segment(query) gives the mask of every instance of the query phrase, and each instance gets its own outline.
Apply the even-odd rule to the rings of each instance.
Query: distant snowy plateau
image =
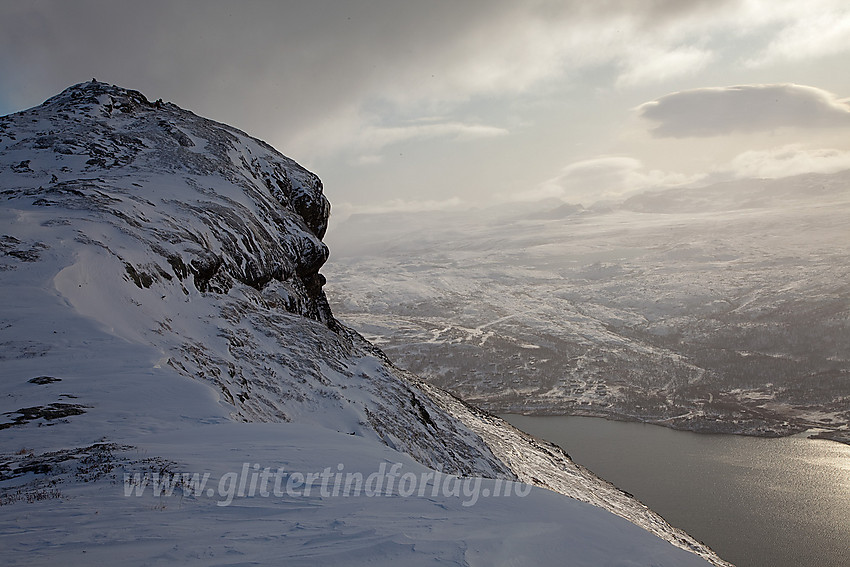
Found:
[[[266,144],[234,129],[132,91],[94,81],[73,86],[36,108],[0,118],[0,382],[0,543],[3,565],[258,565],[729,565],[626,494],[573,463],[560,449],[531,437],[398,368],[356,332],[337,321],[328,305],[319,271],[329,254],[323,241],[330,209],[318,178]],[[472,328],[481,343],[500,326],[484,318]],[[388,257],[384,268],[410,274]],[[647,364],[661,350],[646,346]],[[466,318],[445,332],[460,332]],[[457,294],[475,293],[464,283]],[[609,337],[600,322],[598,337]]]
[[[814,430],[821,436],[850,443],[850,171],[768,180],[743,179],[697,188],[656,191],[586,208],[554,201],[482,208],[473,211],[355,215],[334,227],[327,237],[333,254],[325,269],[336,316],[359,330],[402,367],[490,412],[595,416],[655,423],[683,430],[779,436]]]

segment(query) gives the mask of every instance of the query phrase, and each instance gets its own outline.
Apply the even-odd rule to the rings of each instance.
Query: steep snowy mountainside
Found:
[[[537,479],[528,465],[504,459],[506,453],[543,454],[541,447],[503,423],[480,424],[487,417],[395,368],[380,351],[333,318],[319,271],[329,254],[322,240],[330,211],[318,178],[266,144],[239,131],[133,91],[94,81],[73,86],[36,108],[0,118],[0,282],[4,296],[0,324],[3,396],[0,402],[0,535],[11,564],[42,564],[61,555],[69,565],[121,559],[154,564],[268,561],[268,557],[291,557],[294,564],[423,564],[438,557],[452,564],[493,564],[502,558],[540,555],[537,564],[559,564],[568,556],[579,566],[631,559],[660,565],[723,564],[716,556],[607,483],[591,477],[564,493],[597,505],[593,508],[535,488],[526,498],[483,499],[473,508],[441,492],[435,473],[490,479],[483,486],[491,493],[517,479],[556,489],[555,477],[570,485],[569,460],[547,465]],[[331,495],[261,498],[251,489],[219,508],[223,480],[244,466],[285,467],[287,473],[334,470],[367,474],[391,462],[425,479],[418,493],[365,500]],[[175,497],[120,497],[140,487],[120,486],[122,475],[175,472],[210,473],[220,491]],[[585,522],[599,527],[594,536],[560,539],[563,533],[583,533]],[[604,508],[660,536],[633,527]],[[192,535],[175,528],[191,523]]]
[[[232,128],[198,117],[171,104],[147,101],[143,94],[92,81],[74,86],[36,108],[0,119],[3,167],[4,250],[11,267],[22,270],[33,262],[47,262],[58,270],[49,283],[78,312],[90,317],[121,339],[158,348],[158,363],[214,385],[237,419],[256,421],[313,421],[351,433],[374,435],[434,466],[440,463],[460,473],[510,474],[471,433],[454,430],[452,419],[357,348],[357,335],[338,326],[329,309],[318,270],[329,254],[322,240],[330,210],[318,178],[267,145]],[[410,413],[416,424],[392,416],[399,407],[422,407],[422,413]]]

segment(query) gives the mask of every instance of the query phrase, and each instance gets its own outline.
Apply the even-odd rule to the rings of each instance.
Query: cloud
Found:
[[[694,74],[706,67],[714,58],[714,54],[710,51],[692,46],[685,46],[668,50],[663,50],[656,48],[637,50],[628,58],[628,64],[616,81],[617,87],[628,87],[655,83],[677,77]]]
[[[377,165],[383,162],[384,156],[380,154],[363,154],[349,160],[348,164],[355,166],[370,166]]]
[[[325,154],[346,151],[354,153],[358,156],[348,161],[354,165],[373,165],[382,161],[381,151],[389,146],[409,141],[439,139],[462,142],[508,135],[507,129],[490,125],[452,121],[435,121],[394,126],[383,126],[372,124],[378,118],[365,118],[355,115],[347,117],[340,116],[338,120],[319,124],[303,133],[293,141],[305,155]]]
[[[797,144],[767,150],[747,151],[735,157],[730,164],[730,168],[734,176],[740,178],[781,178],[806,173],[833,173],[850,169],[850,151],[845,151],[834,149],[807,149]]]
[[[642,162],[632,157],[611,157],[605,156],[572,163],[562,169],[559,175],[543,182],[533,190],[514,195],[513,200],[538,200],[555,197],[571,203],[578,203],[589,205],[600,200],[619,198],[629,194],[651,188],[674,187],[693,183],[701,179],[702,175],[688,175],[657,170],[646,170]]]
[[[299,142],[324,122],[327,131],[345,133],[373,125],[365,109],[376,100],[390,103],[401,122],[435,111],[461,123],[478,122],[457,107],[475,99],[504,99],[519,95],[537,96],[556,83],[570,82],[581,69],[610,65],[622,73],[622,84],[629,85],[670,78],[708,60],[709,52],[692,44],[706,23],[735,3],[702,0],[594,3],[583,0],[490,0],[402,2],[396,0],[283,2],[244,1],[236,10],[231,3],[216,0],[173,2],[150,0],[146,5],[89,0],[67,1],[34,0],[10,5],[0,23],[0,72],[10,104],[34,105],[74,82],[96,78],[135,88],[154,98],[163,98],[234,125],[300,154]],[[328,151],[335,151],[339,143],[327,135]],[[313,138],[310,153],[324,150]],[[635,45],[646,55],[635,59]]]
[[[360,135],[360,143],[369,148],[377,150],[389,145],[415,139],[447,138],[457,140],[468,140],[507,135],[508,131],[502,128],[478,124],[468,124],[457,122],[440,122],[429,124],[419,124],[395,127],[369,127]]]
[[[639,106],[637,110],[640,116],[658,124],[652,131],[654,136],[678,138],[718,136],[738,132],[756,132],[773,130],[784,127],[799,128],[850,127],[850,105],[828,92],[814,87],[791,84],[774,84],[770,85],[748,85],[714,88],[703,88],[676,92]]]
[[[850,50],[850,7],[845,0],[811,0],[803,2],[777,2],[773,0],[767,1],[751,1],[749,19],[759,21],[764,28],[773,28],[770,40],[766,46],[743,62],[750,67],[757,67],[791,61],[798,61],[839,54]]]
[[[558,175],[541,183],[531,190],[514,194],[504,199],[510,201],[536,201],[552,198],[557,198],[569,203],[578,203],[587,206],[599,201],[616,200],[648,190],[682,187],[694,187],[732,179],[779,178],[808,173],[834,173],[850,169],[850,151],[834,149],[810,149],[797,144],[764,150],[747,151],[738,155],[724,166],[710,173],[698,173],[690,174],[646,168],[640,160],[626,156],[604,156],[572,163],[562,169]]]
[[[394,199],[381,203],[369,205],[358,205],[348,202],[344,202],[334,205],[332,213],[332,219],[334,223],[339,223],[355,214],[379,214],[395,212],[403,212],[408,213],[413,212],[440,211],[456,210],[467,205],[459,196],[443,200],[416,200]]]

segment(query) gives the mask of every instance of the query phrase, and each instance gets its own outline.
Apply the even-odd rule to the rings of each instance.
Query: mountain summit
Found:
[[[0,120],[0,139],[15,174],[4,194],[10,197],[21,194],[39,195],[38,206],[59,206],[88,211],[128,231],[163,258],[164,267],[126,265],[133,280],[145,288],[174,276],[179,282],[189,278],[197,291],[225,293],[238,282],[261,291],[272,282],[285,282],[293,291],[288,310],[332,325],[332,318],[321,288],[323,280],[317,271],[329,255],[321,240],[326,230],[330,207],[317,177],[264,143],[230,127],[200,118],[169,103],[149,102],[141,93],[94,81],[73,86],[34,109]],[[20,140],[22,127],[29,134]]]
[[[666,565],[725,565],[710,550],[674,528],[632,498],[573,463],[568,456],[394,367],[381,352],[332,316],[319,271],[329,255],[323,241],[330,208],[318,177],[262,142],[238,130],[126,89],[94,81],[73,86],[38,107],[0,118],[0,283],[4,299],[0,328],[3,396],[0,415],[0,538],[12,564],[43,563],[61,556],[63,563],[198,564],[267,563],[306,564],[494,564],[507,560],[583,565],[628,561]]]

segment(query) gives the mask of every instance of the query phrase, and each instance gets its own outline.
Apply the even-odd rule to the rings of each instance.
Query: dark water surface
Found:
[[[501,416],[520,429],[561,446],[575,461],[635,496],[671,523],[712,547],[722,557],[740,567],[850,567],[850,446],[824,440],[809,440],[805,436],[777,439],[698,434],[638,423],[615,422],[597,418],[506,415]]]

